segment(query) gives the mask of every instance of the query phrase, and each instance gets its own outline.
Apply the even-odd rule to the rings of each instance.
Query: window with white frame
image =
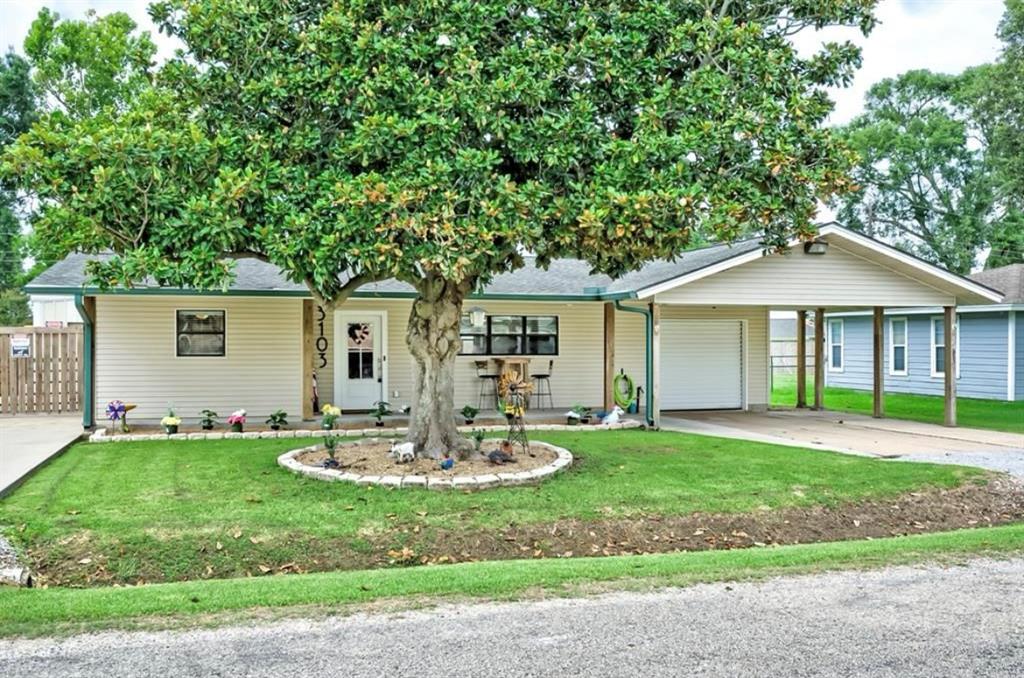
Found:
[[[945,375],[945,353],[947,349],[945,339],[945,323],[943,317],[933,317],[931,321],[931,374],[936,377]],[[960,354],[959,346],[960,342],[959,331],[959,319],[954,320],[954,338],[956,349],[954,356],[956,378],[960,376]]]
[[[844,325],[842,319],[832,319],[828,321],[828,332],[827,336],[828,346],[828,360],[829,370],[835,372],[842,372],[844,367]]]
[[[225,310],[177,310],[176,315],[176,356],[181,357],[202,356],[200,357],[221,357],[225,355]]]
[[[889,373],[893,375],[908,375],[908,347],[907,318],[891,318],[890,322],[889,343]]]

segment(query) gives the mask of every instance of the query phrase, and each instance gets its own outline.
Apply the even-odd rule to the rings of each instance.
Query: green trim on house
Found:
[[[147,295],[160,296],[221,296],[313,298],[309,292],[301,290],[246,290],[242,289],[220,290],[205,290],[148,287],[103,289],[92,287],[56,287],[27,285],[22,290],[27,294],[89,296]],[[611,301],[636,298],[636,292],[569,295],[521,294],[496,294],[478,293],[470,294],[467,298],[480,299],[521,301],[586,302]],[[412,292],[357,292],[351,296],[358,299],[414,299],[417,295]]]
[[[77,292],[74,296],[74,302],[76,309],[83,320],[83,356],[82,413],[83,428],[91,428],[95,425],[93,375],[94,331],[94,320],[86,308],[84,302],[84,295]]]
[[[637,313],[645,316],[645,375],[645,410],[644,415],[647,424],[653,426],[655,422],[653,416],[653,393],[651,386],[654,380],[653,359],[653,314],[649,307],[623,306],[620,300],[615,300],[615,309],[623,311]]]

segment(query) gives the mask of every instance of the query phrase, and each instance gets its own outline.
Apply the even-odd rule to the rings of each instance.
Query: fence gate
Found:
[[[65,328],[13,327],[0,327],[0,414],[63,413],[80,411],[82,407],[83,334],[81,326],[72,326]]]

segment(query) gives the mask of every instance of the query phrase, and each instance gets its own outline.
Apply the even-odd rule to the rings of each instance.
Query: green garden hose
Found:
[[[631,377],[623,372],[621,372],[613,378],[613,389],[615,404],[627,411],[635,400],[636,394],[634,383]]]

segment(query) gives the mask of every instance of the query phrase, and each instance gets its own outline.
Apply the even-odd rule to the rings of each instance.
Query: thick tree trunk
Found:
[[[407,343],[414,360],[415,376],[415,393],[411,411],[407,440],[414,443],[418,455],[439,458],[447,451],[460,456],[472,450],[472,444],[458,432],[455,418],[454,385],[456,358],[460,348],[460,321],[463,300],[472,286],[471,282],[454,283],[429,274],[417,287],[419,295],[413,304],[408,324]]]

